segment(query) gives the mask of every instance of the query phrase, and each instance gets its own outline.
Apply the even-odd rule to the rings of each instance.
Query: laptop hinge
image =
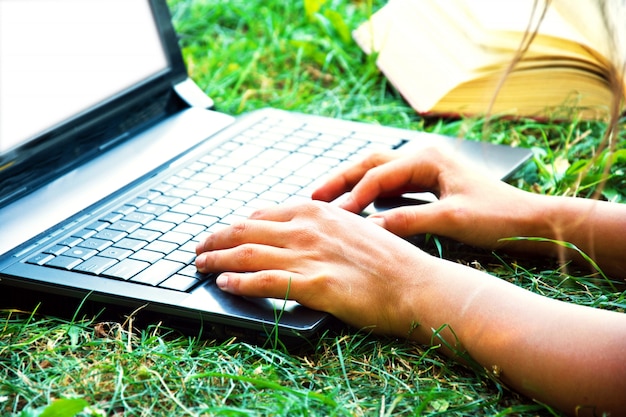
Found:
[[[187,77],[185,80],[175,85],[174,84],[174,89],[180,98],[190,106],[193,107],[197,107],[209,109],[214,106],[214,101],[209,97],[202,90],[194,81]]]

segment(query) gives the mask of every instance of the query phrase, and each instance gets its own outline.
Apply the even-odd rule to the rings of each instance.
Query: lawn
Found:
[[[36,416],[58,410],[57,416],[69,416],[82,409],[81,415],[109,416],[212,415],[365,415],[559,415],[556,411],[509,391],[488,370],[458,365],[431,348],[351,330],[323,336],[315,347],[293,351],[247,344],[238,340],[221,341],[201,340],[158,325],[139,328],[130,320],[118,323],[80,315],[72,320],[4,310],[0,307],[0,415]],[[600,122],[561,122],[518,120],[450,119],[423,118],[415,114],[379,73],[371,59],[363,55],[350,38],[350,31],[383,3],[364,0],[291,1],[273,0],[169,0],[190,76],[216,101],[216,110],[238,114],[267,106],[346,119],[442,133],[471,139],[533,148],[535,158],[510,180],[515,186],[538,193],[587,197],[600,190],[603,198],[624,203],[626,197],[626,158],[623,151],[600,150],[606,125]],[[433,238],[425,250],[487,271],[534,292],[557,299],[616,311],[626,311],[625,286],[589,275],[586,269],[560,266],[552,260],[511,258],[505,254],[486,252]],[[613,148],[626,149],[625,135],[614,140]],[[606,169],[610,175],[607,181],[600,181]]]

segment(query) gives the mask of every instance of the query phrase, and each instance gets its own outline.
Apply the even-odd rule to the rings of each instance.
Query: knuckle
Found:
[[[249,227],[245,221],[240,221],[242,222],[237,222],[231,225],[229,231],[232,238],[236,241],[238,241],[244,237],[248,231]]]
[[[213,242],[215,238],[214,238],[213,234],[211,234],[207,236],[196,246],[196,253],[199,254],[201,253],[210,251],[213,247]]]
[[[376,168],[372,168],[363,174],[362,182],[370,182],[377,178],[378,176],[378,172],[379,172]]]
[[[363,165],[369,168],[373,166],[377,166],[385,163],[397,156],[395,153],[389,152],[376,151],[371,154],[363,161]]]
[[[420,152],[420,153],[428,157],[433,159],[437,159],[442,158],[443,154],[442,150],[438,147],[434,146],[429,146],[425,148]]]
[[[236,258],[237,256],[237,263],[242,270],[249,270],[253,267],[254,263],[257,258],[257,251],[254,246],[245,244],[237,248]]]
[[[467,208],[463,205],[459,204],[449,204],[446,210],[442,210],[441,214],[445,222],[451,226],[456,228],[462,225],[467,222],[468,218],[471,214]]]
[[[313,218],[317,218],[326,210],[327,204],[319,201],[313,200],[301,203],[300,207],[300,211],[304,214],[308,216],[312,216]]]
[[[249,218],[252,219],[261,219],[265,217],[267,212],[267,209],[263,208],[260,208],[255,210],[250,214]]]
[[[255,286],[260,290],[264,292],[274,289],[276,281],[274,275],[268,271],[264,271],[257,274],[255,281]]]
[[[292,233],[294,238],[301,246],[306,247],[312,247],[319,239],[319,235],[315,229],[308,227],[299,227],[294,229]]]

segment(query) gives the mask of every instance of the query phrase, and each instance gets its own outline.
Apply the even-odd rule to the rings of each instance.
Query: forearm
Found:
[[[618,278],[626,278],[626,259],[624,255],[624,247],[626,243],[626,205],[581,198],[545,196],[534,195],[528,200],[528,205],[531,209],[527,219],[522,219],[523,225],[520,232],[523,237],[538,237],[571,244],[595,261],[605,273]],[[528,252],[548,254],[566,261],[572,260],[584,261],[583,257],[576,251],[554,243],[519,242],[504,244]]]
[[[460,265],[447,263],[430,271],[429,284],[421,286],[421,294],[416,295],[415,315],[419,324],[412,333],[414,340],[428,344],[433,337],[433,329],[440,331],[432,341],[439,344],[439,337],[445,338],[445,344],[456,348],[459,352],[449,351],[452,356],[464,351],[488,371],[493,373],[507,385],[530,397],[554,406],[573,414],[576,406],[594,405],[597,412],[611,410],[615,416],[626,412],[622,393],[626,391],[626,316],[619,314],[555,301],[532,293],[496,278]]]

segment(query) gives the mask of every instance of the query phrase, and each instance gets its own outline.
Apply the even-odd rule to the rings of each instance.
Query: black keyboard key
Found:
[[[196,269],[195,265],[187,265],[187,266],[179,271],[178,272],[179,275],[182,275],[186,276],[191,277],[200,281],[204,281],[212,277],[216,277],[218,275],[214,273],[207,274],[201,273]]]
[[[175,185],[179,184],[186,179],[182,177],[177,175],[174,175],[164,180],[164,183],[175,186]]]
[[[175,194],[179,197],[183,198],[187,198],[194,194],[195,191],[198,191],[206,187],[207,187],[208,183],[195,180],[186,180],[177,186],[175,190],[177,190],[167,195],[171,196]]]
[[[129,206],[130,206],[134,207],[138,209],[142,207],[143,207],[149,203],[149,200],[145,198],[137,197],[126,204]]]
[[[126,249],[119,247],[112,246],[112,247],[107,248],[99,253],[99,256],[110,258],[118,260],[121,260],[128,257],[133,254],[133,250]],[[142,246],[146,244],[144,243],[146,242],[136,241],[142,243]]]
[[[111,241],[112,242],[116,242],[127,236],[127,233],[122,231],[117,230],[113,230],[108,228],[97,233],[94,237],[94,238]]]
[[[127,249],[134,252],[137,251],[146,245],[147,241],[128,238],[124,238],[115,244],[115,247],[118,248]]]
[[[133,222],[137,223],[144,224],[148,222],[156,217],[155,214],[141,212],[139,211],[135,211],[126,215],[123,219],[124,221]]]
[[[139,229],[129,235],[129,238],[138,240],[142,240],[148,242],[155,240],[163,234],[156,231],[143,229]]]
[[[157,218],[158,221],[168,222],[169,223],[178,224],[183,222],[190,216],[183,214],[169,211],[165,213],[164,213]]]
[[[148,250],[152,251],[159,252],[165,255],[169,253],[178,248],[179,245],[174,243],[161,241],[162,240],[157,240],[148,244],[143,250]]]
[[[175,232],[183,233],[191,236],[195,236],[202,232],[206,229],[206,227],[202,225],[189,223],[185,222],[176,226],[172,231]]]
[[[80,230],[72,233],[72,237],[74,237],[82,239],[82,240],[87,239],[92,236],[95,235],[96,231],[87,229],[82,229]]]
[[[182,245],[193,237],[191,236],[193,235],[172,231],[166,233],[158,239],[160,241],[174,243],[178,246]]]
[[[133,259],[147,262],[152,264],[164,257],[164,253],[148,250],[142,249],[135,253],[130,256],[129,258]]]
[[[96,221],[85,227],[85,229],[97,231],[100,231],[104,229],[109,226],[109,223],[108,222],[100,221]]]
[[[188,178],[192,176],[195,172],[194,170],[188,168],[188,167],[181,170],[177,173],[177,175],[183,178]]]
[[[136,210],[139,212],[150,214],[157,216],[163,213],[168,210],[168,207],[163,205],[149,204],[145,204],[145,205],[138,209]]]
[[[166,259],[187,264],[193,263],[196,257],[195,252],[190,252],[182,250],[175,250],[167,255],[165,258]]]
[[[235,190],[228,194],[227,198],[244,202],[246,202],[253,199],[257,197],[257,193],[247,191]]]
[[[170,197],[162,195],[150,201],[152,204],[161,205],[169,207],[172,207],[182,202],[182,198]]]
[[[68,247],[72,247],[82,242],[82,239],[81,239],[77,237],[69,237],[60,241],[58,244],[61,245]]]
[[[168,231],[174,227],[175,223],[166,222],[157,220],[153,220],[142,227],[145,229],[155,231],[163,233]]]
[[[171,208],[171,212],[184,214],[188,216],[195,214],[201,210],[202,206],[197,205],[193,205],[186,203],[181,203]]]
[[[54,256],[50,254],[42,253],[35,255],[28,259],[26,262],[31,264],[38,265],[43,265],[47,262],[54,258]]]
[[[159,284],[180,270],[184,265],[184,264],[177,262],[166,260],[160,260],[130,279],[133,282],[137,282],[155,286]]]
[[[109,223],[113,223],[121,219],[124,216],[120,213],[112,212],[106,214],[100,218],[100,220]]]
[[[229,209],[233,211],[237,210],[237,209],[243,205],[244,205],[244,201],[236,200],[228,198],[222,198],[215,202],[212,207],[219,207]]]
[[[221,175],[213,173],[203,172],[197,172],[190,180],[202,183],[207,185],[212,183],[220,179]]]
[[[164,288],[180,291],[188,291],[200,282],[198,280],[188,276],[178,275],[174,275],[158,285],[159,287]]]
[[[87,273],[97,275],[99,275],[106,270],[115,264],[117,260],[111,258],[107,258],[98,256],[94,256],[76,266],[73,270]]]
[[[212,188],[206,188],[202,190],[201,190],[197,193],[197,197],[198,196],[209,198],[213,200],[213,202],[220,199],[224,197],[228,192],[227,190]],[[189,203],[192,204],[194,203]]]
[[[205,197],[198,195],[187,198],[184,203],[180,205],[185,204],[199,207],[200,209],[209,206],[215,202],[216,198]],[[221,196],[226,195],[227,191],[221,191]],[[174,209],[177,207],[179,206],[175,206]]]
[[[146,192],[141,195],[140,194],[140,198],[148,200],[151,200],[158,197],[164,193],[160,190],[154,190],[154,189]]]
[[[219,221],[218,217],[200,214],[196,214],[186,221],[188,222],[186,223],[200,225],[205,227],[205,228],[210,226]]]
[[[58,256],[45,263],[46,266],[70,270],[82,262],[81,259],[65,256]]]
[[[142,224],[137,222],[123,220],[119,220],[107,228],[111,230],[121,231],[127,233],[131,233],[136,230],[142,226]]]
[[[174,197],[179,198],[183,200],[190,197],[195,193],[196,189],[190,189],[190,187],[183,188],[185,187],[182,186],[186,184],[190,181],[186,181],[183,183],[176,188],[172,188],[166,193],[164,194],[168,196],[169,197]]]
[[[137,260],[131,259],[124,259],[103,272],[103,275],[124,280],[127,280],[149,267],[150,265],[149,263]]]
[[[112,245],[113,242],[106,240],[94,238],[90,238],[78,244],[79,247],[87,248],[92,249],[99,251],[103,250],[108,247]]]
[[[153,186],[152,185],[152,190],[160,194],[164,194],[174,187],[170,184],[164,183],[160,183],[160,184]]]
[[[43,251],[45,253],[53,255],[60,255],[69,249],[69,247],[63,245],[57,244]]]
[[[71,248],[63,253],[64,256],[67,256],[77,258],[84,260],[85,260],[97,254],[98,252],[97,250],[80,247],[74,247],[76,248]]]
[[[192,240],[187,242],[178,249],[178,250],[195,253],[195,249],[198,243],[197,242]]]

